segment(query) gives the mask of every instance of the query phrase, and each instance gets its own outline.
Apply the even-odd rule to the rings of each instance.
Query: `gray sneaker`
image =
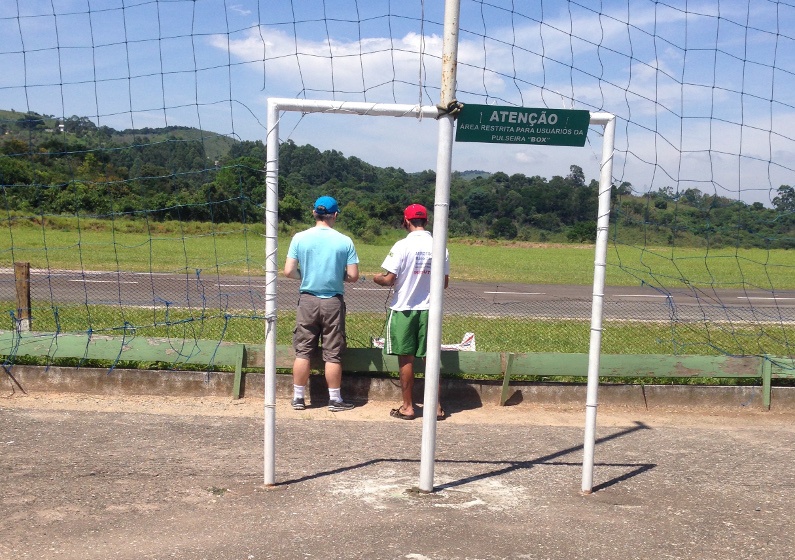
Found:
[[[304,410],[306,409],[305,400],[302,398],[296,398],[292,400],[292,408],[295,410]]]
[[[343,400],[330,400],[328,405],[329,411],[336,412],[352,410],[355,406],[354,404],[341,401]]]

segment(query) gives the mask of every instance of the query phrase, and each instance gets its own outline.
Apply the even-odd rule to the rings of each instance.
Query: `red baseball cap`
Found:
[[[405,209],[404,213],[404,217],[406,220],[419,219],[428,219],[428,214],[427,209],[423,206],[419,204],[411,204]]]

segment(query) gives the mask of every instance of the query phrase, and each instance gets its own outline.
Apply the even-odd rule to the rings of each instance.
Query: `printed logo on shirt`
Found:
[[[418,275],[430,274],[431,264],[431,252],[418,252],[415,256],[415,260],[413,274]]]

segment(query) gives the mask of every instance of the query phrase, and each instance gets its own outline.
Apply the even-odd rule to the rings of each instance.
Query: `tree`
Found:
[[[581,187],[585,186],[585,176],[583,171],[581,167],[576,165],[570,165],[570,174],[566,178],[567,182],[574,187]]]
[[[69,117],[63,122],[65,131],[69,133],[73,133],[79,136],[83,136],[85,133],[95,131],[97,127],[91,120],[86,117],[79,117],[74,115]]]
[[[623,196],[630,195],[632,194],[633,190],[632,184],[628,181],[624,181],[617,187],[615,187],[616,194]]]
[[[775,209],[780,212],[791,212],[795,211],[795,188],[788,185],[782,185],[777,189],[778,195],[773,198],[772,202]]]
[[[28,144],[20,140],[12,138],[3,142],[2,146],[0,146],[0,153],[11,156],[19,155],[23,154],[27,154],[29,150]]]
[[[491,227],[491,233],[495,238],[512,239],[516,237],[518,232],[516,227],[512,221],[508,218],[504,217],[496,220]]]
[[[356,202],[350,202],[340,211],[340,223],[351,233],[357,237],[361,236],[366,230],[369,215],[360,208]]]
[[[464,204],[472,218],[479,218],[493,212],[496,206],[493,196],[484,189],[480,188],[476,188],[465,197]]]
[[[658,189],[657,194],[661,197],[667,200],[671,201],[675,200],[676,196],[674,189],[670,186],[665,186],[667,187],[662,187]]]
[[[20,128],[28,130],[35,130],[44,128],[44,120],[41,116],[36,113],[32,112],[28,112],[17,120],[17,124]]]
[[[701,207],[704,200],[705,196],[699,189],[695,188],[687,188],[681,195],[684,200],[689,204],[695,207]]]
[[[279,213],[280,219],[288,223],[296,221],[300,221],[303,217],[308,216],[308,211],[304,206],[299,199],[294,196],[287,194],[279,204]]]
[[[509,183],[510,180],[508,175],[506,173],[502,172],[495,172],[491,177],[491,178],[494,182],[499,184],[504,183]]]
[[[579,222],[570,227],[566,234],[568,241],[583,243],[586,242],[595,242],[596,238],[596,222],[592,221],[587,221],[583,222]]]
[[[27,160],[18,158],[2,157],[0,160],[0,183],[3,185],[27,185],[31,183],[35,174],[33,166]]]

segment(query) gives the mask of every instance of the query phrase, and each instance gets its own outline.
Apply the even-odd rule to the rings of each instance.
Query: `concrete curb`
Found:
[[[206,372],[115,369],[111,371],[102,368],[50,367],[15,365],[5,377],[6,390],[30,393],[61,392],[106,395],[151,395],[193,397],[209,396],[222,397],[232,395],[234,374],[225,372]],[[616,384],[601,384],[598,404],[643,409],[678,408],[710,408],[764,410],[761,386],[632,385]],[[512,382],[507,406],[523,404],[579,405],[585,402],[586,385],[571,383],[534,383]],[[499,402],[502,389],[502,381],[442,379],[441,393],[443,402],[471,405]],[[400,401],[400,389],[397,379],[345,374],[343,382],[343,396],[356,402],[369,400],[395,402]],[[772,387],[771,408],[778,411],[795,410],[795,387]],[[243,397],[260,398],[264,395],[264,375],[248,373],[243,376]],[[322,376],[311,376],[309,390],[309,401],[324,402],[327,398],[326,387]],[[292,376],[281,374],[277,376],[277,398],[289,398],[292,394]],[[415,385],[415,398],[421,403],[423,392],[423,379],[418,379]]]

